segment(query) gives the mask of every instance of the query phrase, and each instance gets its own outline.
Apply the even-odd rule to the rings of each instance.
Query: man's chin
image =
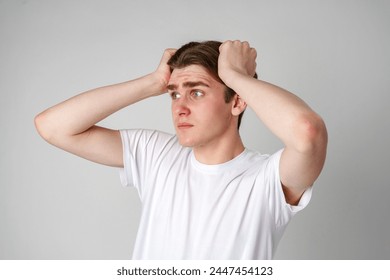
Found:
[[[183,142],[185,143],[179,142],[181,146],[188,148],[193,148],[194,146],[195,145],[189,143]]]
[[[194,142],[192,140],[188,139],[186,139],[178,138],[179,143],[181,146],[189,148],[193,148],[194,146]]]

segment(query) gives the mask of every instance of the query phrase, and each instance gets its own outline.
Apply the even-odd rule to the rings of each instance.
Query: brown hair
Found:
[[[198,65],[204,67],[214,79],[215,79],[226,86],[225,95],[225,102],[229,103],[236,94],[231,88],[227,87],[218,75],[218,66],[219,48],[222,43],[218,41],[206,41],[202,42],[191,42],[184,45],[176,51],[174,55],[170,59],[167,64],[169,65],[172,71],[177,68],[183,68],[192,65]],[[244,112],[242,112],[238,118],[238,129],[240,126],[242,117]],[[255,79],[257,76],[255,73]]]

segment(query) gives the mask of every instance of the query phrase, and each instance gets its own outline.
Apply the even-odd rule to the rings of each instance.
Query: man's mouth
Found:
[[[187,129],[193,127],[193,125],[189,123],[183,122],[182,123],[178,123],[177,127],[180,129]]]

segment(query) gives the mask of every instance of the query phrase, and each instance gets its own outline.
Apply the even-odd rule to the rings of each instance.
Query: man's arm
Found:
[[[305,190],[312,185],[319,175],[325,162],[327,142],[327,133],[325,125],[321,117],[312,110],[308,105],[295,95],[281,88],[266,82],[254,79],[256,64],[256,50],[250,47],[248,43],[237,41],[227,41],[220,46],[219,75],[226,85],[236,91],[240,96],[254,111],[263,123],[284,143],[285,147],[280,160],[280,176],[287,202],[293,205],[298,203],[300,198]]]
[[[166,92],[166,86],[169,80],[170,74],[170,70],[167,62],[175,50],[171,49],[166,49],[159,66],[155,72],[138,79],[114,85],[99,88],[80,94],[50,108],[37,115],[35,119],[35,125],[40,135],[48,142],[66,151],[95,162],[111,166],[123,167],[122,150],[122,146],[119,131],[96,126],[95,124],[117,111],[125,107],[149,97],[158,95]]]

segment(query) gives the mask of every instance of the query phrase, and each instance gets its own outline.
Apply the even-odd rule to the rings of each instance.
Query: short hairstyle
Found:
[[[222,42],[216,41],[204,41],[202,42],[190,42],[180,47],[170,59],[167,64],[169,65],[172,71],[177,68],[183,68],[192,65],[198,65],[204,67],[214,79],[215,79],[226,86],[225,94],[225,102],[229,103],[235,95],[237,93],[235,91],[228,87],[226,85],[221,79],[218,75],[218,66],[219,48]],[[238,129],[239,129],[244,111],[238,116]],[[255,74],[254,78],[257,78],[257,74]]]

